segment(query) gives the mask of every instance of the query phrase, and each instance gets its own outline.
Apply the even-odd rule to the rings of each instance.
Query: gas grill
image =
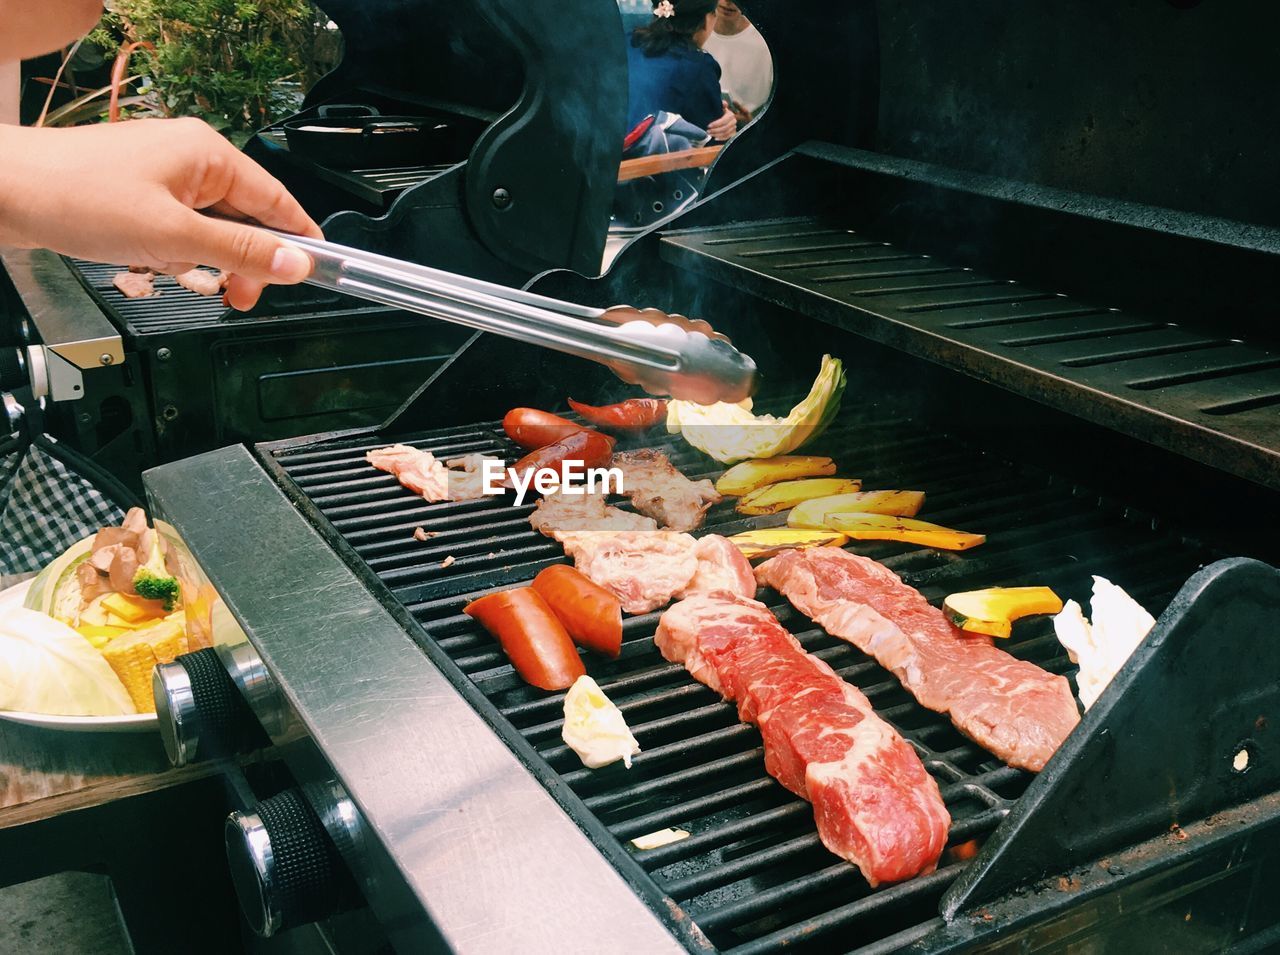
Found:
[[[1280,233],[1244,219],[1234,191],[1218,207],[1191,186],[1224,155],[1206,142],[1181,180],[1127,132],[1125,108],[1094,96],[1082,171],[1059,159],[1015,168],[982,137],[956,131],[958,103],[982,102],[984,130],[1003,106],[1011,140],[1054,143],[1067,136],[1070,70],[1045,70],[1045,44],[1089,45],[1020,7],[973,26],[972,48],[950,49],[957,21],[915,2],[880,12],[880,119],[871,144],[846,124],[841,140],[804,143],[631,244],[601,280],[553,271],[528,284],[533,291],[597,306],[629,301],[705,317],[761,365],[760,412],[788,409],[825,351],[844,359],[850,378],[841,416],[812,447],[869,487],[924,489],[927,519],[989,535],[981,548],[955,553],[874,541],[849,545],[889,566],[934,603],[963,589],[1041,584],[1084,603],[1092,574],[1115,580],[1159,618],[1156,629],[1040,775],[1008,768],[916,702],[874,661],[815,627],[771,590],[759,596],[804,645],[860,689],[916,750],[940,787],[954,822],[938,872],[877,890],[819,844],[810,808],[766,775],[759,731],[653,647],[659,612],[626,619],[620,659],[585,658],[588,671],[623,712],[643,749],[630,768],[585,769],[560,740],[563,696],[529,688],[461,606],[475,596],[524,583],[564,554],[505,499],[427,504],[363,461],[365,451],[399,441],[450,458],[473,452],[519,457],[497,421],[515,405],[561,410],[567,396],[600,404],[630,393],[596,366],[478,335],[382,425],[225,449],[148,472],[150,508],[180,535],[245,634],[242,645],[163,672],[157,684],[172,755],[189,761],[253,745],[248,731],[267,728],[300,788],[278,795],[228,771],[245,809],[231,821],[229,849],[252,925],[267,932],[319,919],[323,930],[358,916],[399,950],[834,952],[1005,950],[1266,950],[1280,942],[1280,695],[1273,621],[1280,606],[1279,548],[1267,530],[1280,493],[1280,358],[1259,303],[1273,300]],[[1157,3],[1104,12],[1140,68],[1152,67],[1154,32],[1176,49],[1241,23],[1221,7],[1181,10]],[[1164,99],[1145,89],[1142,137],[1157,143],[1187,117],[1219,130],[1228,81],[1197,62]],[[1055,673],[1073,674],[1046,618],[1018,623],[1007,649]],[[714,477],[722,468],[676,439],[648,436],[690,478]],[[727,502],[711,509],[704,531],[726,534],[784,523],[785,515],[743,518]],[[321,909],[297,905],[298,887],[355,877]],[[1024,44],[983,73],[984,30]],[[1142,183],[1090,151],[1096,139],[1141,168]],[[689,838],[640,851],[630,840],[672,826]],[[236,487],[235,522],[207,487]],[[1038,129],[1025,128],[1023,95],[1036,99]],[[856,17],[875,25],[876,4],[853,3]],[[1176,100],[1186,81],[1201,87],[1189,105]],[[921,61],[930,64],[930,87],[914,86]],[[1047,88],[1024,95],[1025,75]],[[261,846],[291,847],[269,861]]]

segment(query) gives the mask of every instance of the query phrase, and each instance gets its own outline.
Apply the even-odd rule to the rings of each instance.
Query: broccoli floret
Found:
[[[164,600],[164,609],[168,612],[174,609],[180,593],[179,583],[175,578],[158,576],[145,566],[137,570],[133,581],[136,592],[145,599],[158,600]]]

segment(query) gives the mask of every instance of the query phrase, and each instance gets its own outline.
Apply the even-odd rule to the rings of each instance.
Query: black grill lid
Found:
[[[561,267],[589,274],[599,273],[622,140],[627,95],[621,20],[615,5],[608,3],[570,5],[503,0],[452,3],[445,0],[325,0],[322,6],[344,32],[344,61],[308,94],[301,117],[325,103],[373,104],[385,112],[419,113],[483,131],[475,141],[464,169],[405,181],[408,187],[384,218],[373,219],[361,213],[342,214],[326,223],[326,234],[337,241],[513,283],[548,268]],[[375,176],[346,176],[336,185],[376,197],[382,193],[388,169]],[[250,152],[274,166],[282,147],[269,137],[255,141]],[[418,168],[432,167],[441,157],[422,156]]]

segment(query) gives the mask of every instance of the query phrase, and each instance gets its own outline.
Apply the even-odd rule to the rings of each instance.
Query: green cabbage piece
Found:
[[[33,579],[23,604],[25,608],[35,610],[68,624],[76,621],[80,608],[80,585],[76,575],[77,568],[90,557],[94,536],[92,535],[69,547],[65,552],[49,564]]]
[[[136,710],[126,689],[99,651],[76,631],[42,612],[24,607],[11,609],[0,620],[0,709],[63,716],[110,716],[133,714]]]
[[[808,395],[784,418],[752,415],[749,401],[741,404],[719,403],[705,406],[686,401],[673,400],[668,403],[667,429],[671,433],[680,433],[691,445],[726,465],[749,459],[765,459],[791,453],[820,435],[838,414],[846,383],[846,375],[839,359],[824,354],[819,373]]]

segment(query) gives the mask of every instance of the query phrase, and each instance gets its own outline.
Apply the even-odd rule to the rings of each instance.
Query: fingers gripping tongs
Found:
[[[309,284],[600,362],[626,381],[642,386],[646,391],[707,404],[719,401],[739,401],[752,394],[756,364],[706,323],[654,310],[619,306],[608,309],[591,308],[348,247],[310,238],[274,233],[309,253],[315,265]]]

